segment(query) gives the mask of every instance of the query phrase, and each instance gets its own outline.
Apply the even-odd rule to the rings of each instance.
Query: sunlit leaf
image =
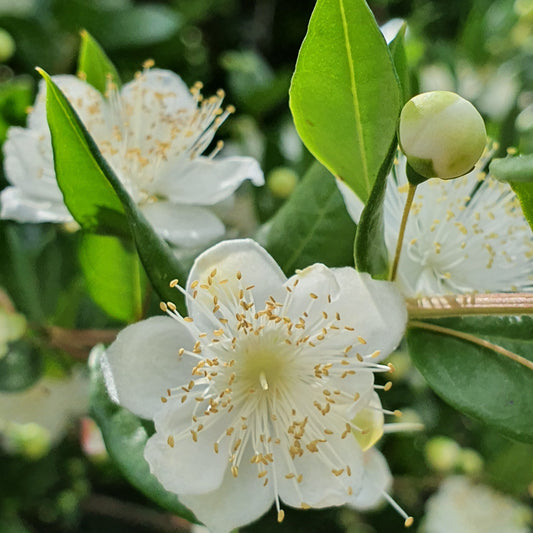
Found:
[[[318,0],[310,21],[308,31],[300,50],[290,90],[290,105],[297,130],[307,147],[332,173],[346,182],[363,202],[367,201],[394,136],[401,105],[401,90],[389,50],[372,14],[364,0]]]

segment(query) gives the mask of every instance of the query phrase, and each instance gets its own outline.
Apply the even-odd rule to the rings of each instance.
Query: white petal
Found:
[[[364,204],[350,187],[346,183],[341,180],[337,178],[336,181],[338,188],[342,195],[348,213],[355,223],[358,224],[362,211],[364,207]]]
[[[178,350],[182,347],[191,347],[194,343],[193,339],[186,327],[169,317],[154,317],[129,326],[119,333],[118,337],[107,350],[102,362],[102,368],[110,396],[117,403],[144,418],[153,418],[154,414],[162,406],[161,397],[166,395],[167,388],[187,383],[191,375],[192,364],[187,357],[178,358]]]
[[[148,120],[153,119],[153,110],[163,106],[165,112],[169,114],[175,114],[179,109],[190,110],[195,110],[197,105],[187,86],[178,75],[168,70],[160,69],[150,69],[142,73],[139,77],[124,85],[121,91],[121,97],[122,103],[138,110]]]
[[[33,223],[48,222],[69,222],[73,220],[72,216],[62,202],[61,203],[44,200],[38,200],[27,196],[24,192],[17,188],[13,187],[6,187],[0,194],[0,199],[1,207],[0,218],[14,220],[22,223],[29,222]]]
[[[270,507],[274,499],[271,485],[264,487],[263,483],[264,479],[257,478],[258,470],[257,465],[250,464],[249,460],[243,460],[240,465],[238,477],[234,478],[228,468],[221,486],[216,490],[206,494],[198,495],[180,494],[180,501],[192,510],[198,519],[206,525],[211,533],[227,533],[235,528],[249,524],[264,514]]]
[[[193,423],[192,417],[198,405],[194,398],[190,398],[183,404],[178,397],[170,399],[157,413],[154,418],[156,433],[148,440],[144,454],[152,472],[166,490],[179,494],[203,494],[216,489],[222,483],[224,472],[228,469],[229,443],[228,438],[221,441],[218,455],[214,450],[214,444],[220,436],[224,434],[227,428],[227,418],[222,417],[215,419],[212,424],[197,432],[196,442],[190,431],[198,425]],[[175,438],[170,446],[168,437]]]
[[[4,165],[6,176],[9,182],[29,196],[37,200],[44,200],[63,203],[63,198],[55,177],[52,149],[49,132],[37,131],[14,127],[9,129],[7,139],[3,147],[4,157]]]
[[[227,198],[236,191],[243,181],[250,179],[256,185],[262,185],[264,181],[263,173],[257,161],[249,157],[236,157],[216,159],[210,159],[206,157],[200,157],[190,160],[182,157],[166,165],[164,172],[155,179],[151,192],[179,203],[202,205],[212,205]]]
[[[364,453],[363,458],[364,469],[362,487],[360,491],[347,503],[359,510],[369,510],[378,506],[383,499],[383,492],[388,492],[392,485],[392,476],[387,463],[383,455],[376,448],[372,448]]]
[[[264,303],[270,295],[277,296],[286,280],[285,276],[275,261],[261,246],[251,239],[239,239],[220,242],[197,257],[190,272],[187,284],[187,291],[192,294],[191,284],[195,281],[199,281],[201,285],[206,283],[210,274],[216,270],[216,280],[230,280],[224,284],[213,283],[210,290],[205,292],[209,307],[212,308],[212,295],[217,295],[222,305],[234,306],[239,289],[254,286],[250,291],[258,308],[263,309]],[[189,305],[189,312],[193,318],[201,323],[203,314],[196,305]],[[201,290],[198,296],[200,303],[204,294]],[[241,272],[241,280],[238,282],[236,275]]]
[[[332,308],[340,313],[342,320],[342,324],[354,327],[356,335],[363,338],[365,342],[357,349],[362,353],[370,354],[379,350],[380,354],[372,360],[380,361],[392,352],[400,342],[405,332],[407,317],[406,305],[403,297],[395,285],[391,282],[374,280],[367,273],[360,273],[349,267],[332,269],[342,291],[337,299],[333,301]]]
[[[343,505],[350,497],[348,492],[350,487],[353,494],[358,493],[361,487],[363,469],[362,456],[362,451],[351,434],[343,439],[338,435],[328,436],[328,443],[318,443],[319,453],[305,452],[301,457],[297,457],[293,460],[294,470],[290,470],[286,467],[282,456],[274,450],[278,476],[277,480],[280,497],[286,504],[295,507],[301,507],[302,503],[317,508],[330,506]],[[288,473],[302,474],[302,479],[299,484],[296,478],[288,479],[284,476]],[[345,469],[341,475],[337,476],[332,473],[332,468]],[[334,466],[326,461],[324,456],[327,456]],[[351,476],[347,475],[347,466],[351,471]]]
[[[145,205],[141,210],[148,220],[162,237],[176,246],[185,247],[190,247],[206,245],[222,237],[226,231],[222,222],[209,210],[201,207],[175,204],[161,201]]]

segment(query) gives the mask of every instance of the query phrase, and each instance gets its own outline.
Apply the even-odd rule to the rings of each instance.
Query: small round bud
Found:
[[[426,443],[425,450],[425,455],[428,465],[434,470],[440,472],[448,472],[455,468],[458,461],[461,449],[457,443],[448,437],[440,436],[431,439]]]
[[[298,175],[291,169],[287,167],[276,167],[267,175],[267,183],[268,187],[274,196],[283,199],[287,198],[291,194],[298,182]]]
[[[10,59],[13,55],[15,51],[16,47],[15,42],[12,36],[4,29],[0,28],[0,62],[4,62]]]
[[[466,449],[461,450],[460,455],[459,453],[458,463],[462,471],[466,473],[471,475],[478,474],[483,470],[484,462],[482,456],[476,451],[467,447]]]
[[[433,91],[417,95],[407,102],[401,112],[399,126],[399,138],[400,146],[407,158],[408,164],[419,174],[427,178],[436,177],[443,179],[452,179],[470,172],[483,153],[486,143],[486,131],[484,122],[480,114],[472,104],[455,93],[444,91]]]

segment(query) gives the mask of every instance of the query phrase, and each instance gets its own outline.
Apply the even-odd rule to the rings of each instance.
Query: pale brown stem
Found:
[[[55,326],[47,327],[48,341],[51,346],[65,351],[76,358],[84,360],[88,358],[91,349],[96,345],[101,343],[108,344],[114,340],[120,330],[116,329],[94,329],[72,330]]]
[[[458,338],[494,351],[532,370],[533,370],[533,362],[519,355],[489,341],[480,338],[474,335],[458,331],[448,328],[436,325],[418,321],[409,321],[407,327],[424,329],[430,331]]]
[[[398,266],[402,248],[406,226],[409,214],[414,198],[417,186],[409,183],[409,187],[407,197],[402,216],[400,228],[397,243],[394,259],[391,271],[389,278],[390,281],[394,281],[396,277]]]
[[[407,308],[409,317],[415,319],[432,318],[455,317],[477,315],[509,315],[513,316],[522,315],[533,315],[533,293],[492,293],[488,294],[450,295],[406,299]]]

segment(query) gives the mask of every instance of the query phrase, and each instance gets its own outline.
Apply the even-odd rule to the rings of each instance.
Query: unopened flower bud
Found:
[[[440,436],[432,438],[428,441],[425,447],[425,455],[428,465],[434,470],[440,472],[448,472],[455,468],[458,461],[461,449],[457,443],[448,437]]]
[[[270,172],[267,178],[268,187],[274,196],[283,199],[288,198],[294,189],[298,182],[298,175],[291,169],[287,167],[277,167]]]
[[[461,176],[471,171],[483,153],[486,143],[486,131],[484,122],[480,114],[472,104],[455,93],[444,91],[433,91],[417,95],[407,102],[401,112],[399,126],[399,138],[400,146],[407,158],[408,164],[419,174],[427,178],[436,177],[443,179],[449,179]]]
[[[482,456],[476,451],[467,447],[466,449],[461,450],[458,460],[459,465],[462,471],[469,475],[478,474],[483,470],[484,462]]]

